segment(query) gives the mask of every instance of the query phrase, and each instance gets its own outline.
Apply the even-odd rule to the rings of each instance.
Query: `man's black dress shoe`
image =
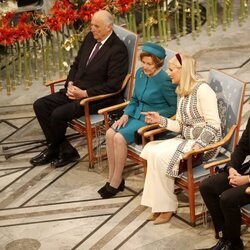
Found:
[[[51,166],[56,168],[65,166],[66,165],[72,162],[74,162],[78,160],[79,160],[80,156],[77,151],[76,149],[74,152],[73,150],[70,154],[68,153],[59,153],[59,154],[58,158],[54,159],[51,163]]]
[[[110,184],[100,193],[101,197],[105,199],[108,198],[110,198],[114,196],[120,191],[124,191],[125,186],[125,182],[123,178],[122,181],[119,186],[118,188],[113,188],[115,187],[110,186]]]
[[[244,246],[242,242],[241,242],[238,244],[234,244],[230,241],[225,241],[225,243],[224,243],[222,248],[220,249],[223,250],[243,250],[244,248]]]
[[[209,249],[212,250],[221,250],[224,245],[225,241],[225,240],[221,238],[222,239],[218,239],[220,240],[215,244],[217,245],[215,245]]]
[[[75,148],[66,140],[64,140],[60,145],[59,150],[59,154],[57,158],[51,162],[51,166],[54,167],[62,167],[72,162],[73,162],[77,161],[80,157],[80,156]]]
[[[34,166],[39,166],[47,164],[51,162],[58,157],[58,150],[55,149],[49,146],[49,147],[45,149],[40,153],[36,156],[32,158],[31,157],[30,163]]]
[[[217,243],[217,244],[210,248],[206,248],[200,249],[198,250],[243,250],[244,248],[242,241],[240,241],[236,244],[233,244],[231,241],[220,239],[219,240]]]
[[[212,247],[206,248],[200,248],[196,250],[221,250],[224,245],[225,241],[224,239],[220,238],[219,237],[219,241],[216,243],[217,244]]]

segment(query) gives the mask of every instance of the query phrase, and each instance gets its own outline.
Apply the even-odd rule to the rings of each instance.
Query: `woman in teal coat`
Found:
[[[127,145],[134,142],[134,133],[140,128],[147,125],[143,112],[156,111],[165,117],[171,117],[176,113],[177,97],[176,98],[175,88],[166,72],[161,69],[164,63],[165,51],[161,46],[153,43],[145,43],[140,54],[140,59],[142,63],[142,67],[137,70],[135,78],[135,88],[129,104],[124,110],[123,116],[113,124],[106,134],[107,151],[109,170],[109,181],[101,188],[97,192],[104,198],[109,198],[115,196],[119,191],[123,191],[125,184],[122,174],[127,156]]]

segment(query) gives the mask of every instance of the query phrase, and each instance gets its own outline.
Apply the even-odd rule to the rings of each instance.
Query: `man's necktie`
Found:
[[[101,45],[103,44],[99,42],[97,43],[96,44],[95,48],[93,52],[89,58],[87,62],[87,66],[89,63],[95,56],[99,50]]]

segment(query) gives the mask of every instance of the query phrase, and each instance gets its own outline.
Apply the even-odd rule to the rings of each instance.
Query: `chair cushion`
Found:
[[[142,145],[138,145],[134,143],[128,145],[129,150],[130,150],[135,153],[139,155],[141,153],[142,149]]]
[[[209,176],[210,172],[208,168],[208,170],[203,168],[203,165],[199,165],[201,166],[198,166],[194,168],[193,169],[193,174],[194,182],[199,181],[204,178]],[[188,179],[187,175],[187,171],[185,172],[181,175],[181,179],[187,180]]]
[[[250,204],[248,204],[242,207],[241,208],[242,213],[247,214],[245,215],[250,216]]]
[[[228,158],[228,151],[227,151],[223,149],[222,152],[220,152],[216,158],[203,163],[201,165],[194,168],[193,169],[193,177],[195,182],[200,180],[208,176],[210,173],[209,169],[204,169],[204,167],[203,166],[208,163],[220,161]],[[181,175],[181,177],[182,179],[187,180],[187,171]]]
[[[209,176],[210,172],[208,168],[208,170],[204,169],[204,164],[223,160],[228,158],[228,153],[230,153],[223,148],[222,147],[221,151],[216,158],[208,161],[197,167],[193,168],[193,177],[195,182],[199,181]],[[142,145],[138,145],[134,143],[128,145],[129,150],[137,154],[138,155],[141,153],[142,149]],[[187,172],[184,172],[181,176],[182,179],[187,180]]]
[[[94,115],[90,115],[90,120],[91,124],[94,124],[92,125],[100,123],[104,121],[104,117],[103,115],[93,114]],[[84,125],[85,125],[85,116],[83,116],[77,119],[75,119],[76,121]]]

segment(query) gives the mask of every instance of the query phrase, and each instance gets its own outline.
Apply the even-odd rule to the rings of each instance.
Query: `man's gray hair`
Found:
[[[106,23],[104,24],[110,25],[112,26],[114,22],[114,18],[112,14],[106,10],[101,10],[97,11],[95,14],[94,12],[94,16],[98,16],[102,18],[102,20]]]

